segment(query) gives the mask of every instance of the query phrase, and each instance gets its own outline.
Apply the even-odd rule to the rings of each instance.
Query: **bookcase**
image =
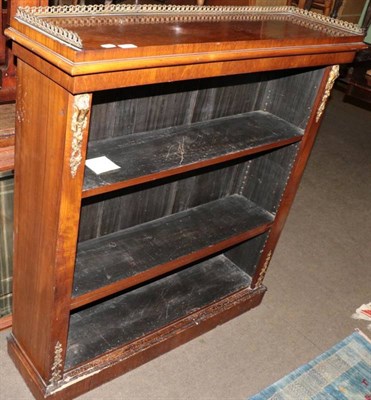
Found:
[[[144,6],[87,6],[20,9],[7,34],[13,39],[18,73],[16,124],[13,329],[9,341],[9,352],[36,398],[66,399],[74,397],[165,352],[260,304],[266,290],[263,280],[303,172],[340,63],[351,62],[357,50],[363,48],[361,31],[356,26],[290,7],[210,7]],[[108,165],[106,172],[98,173],[93,170]]]

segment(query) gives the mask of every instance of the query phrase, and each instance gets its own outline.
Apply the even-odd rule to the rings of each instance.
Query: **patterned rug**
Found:
[[[351,335],[309,363],[299,368],[253,397],[248,400],[353,400],[371,400],[371,342],[366,336],[359,332],[356,332]]]

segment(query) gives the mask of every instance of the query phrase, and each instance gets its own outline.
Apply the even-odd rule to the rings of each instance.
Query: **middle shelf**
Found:
[[[240,195],[235,194],[180,212],[107,235],[79,243],[77,252],[71,308],[73,309],[148,280],[226,249],[232,246],[243,242],[268,230],[274,219],[273,215],[246,198]]]

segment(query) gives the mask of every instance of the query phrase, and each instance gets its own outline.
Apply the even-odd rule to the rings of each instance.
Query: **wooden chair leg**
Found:
[[[324,10],[323,14],[327,16],[329,16],[330,15],[333,1],[331,0],[325,0]]]
[[[289,6],[297,6],[299,8],[304,8],[305,6],[305,2],[308,0],[297,0],[295,1],[291,0],[287,0],[287,1],[286,5]]]
[[[307,9],[305,10],[310,10],[312,7],[313,0],[304,0],[306,1],[302,1],[303,5],[302,8]]]

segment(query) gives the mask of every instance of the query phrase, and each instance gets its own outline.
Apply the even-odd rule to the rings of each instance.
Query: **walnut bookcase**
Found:
[[[7,32],[14,41],[18,75],[16,140],[14,291],[13,330],[8,342],[10,354],[36,398],[72,398],[147,361],[260,304],[264,293],[263,279],[309,155],[339,64],[352,61],[356,51],[363,47],[361,32],[354,26],[290,7],[263,8],[257,7],[90,6],[20,9]],[[105,156],[121,168],[97,175],[84,165],[85,160]]]

